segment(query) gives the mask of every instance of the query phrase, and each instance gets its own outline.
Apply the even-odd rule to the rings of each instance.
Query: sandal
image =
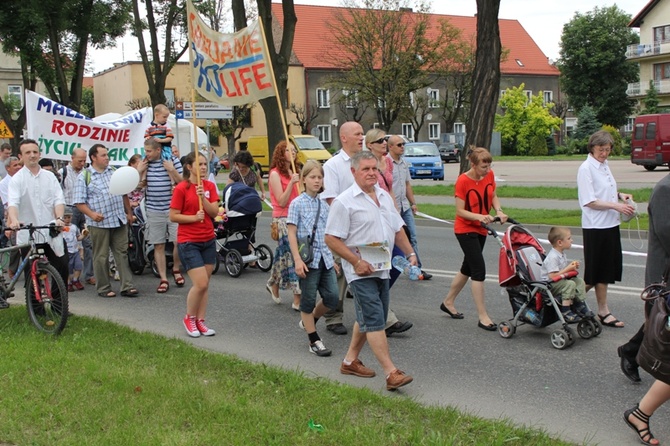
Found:
[[[185,280],[183,276],[179,270],[173,270],[172,272],[175,282],[178,287],[183,287],[185,284]]]
[[[121,291],[121,296],[128,297],[137,297],[139,294],[138,290],[136,288],[132,288],[127,290]]]
[[[628,426],[636,432],[641,442],[646,445],[657,445],[660,443],[652,443],[655,438],[651,432],[649,428],[649,422],[650,416],[646,414],[639,409],[639,405],[636,405],[635,407],[624,412],[624,420]],[[646,424],[645,428],[638,429],[634,424],[630,422],[630,416],[632,415],[640,421]]]
[[[599,315],[598,316],[599,319],[602,324],[603,325],[616,328],[623,328],[624,326],[623,322],[620,321],[614,317],[611,313],[607,313],[607,314],[603,316]],[[605,320],[610,317],[613,319],[608,322],[605,322]],[[619,324],[621,325],[616,325]]]
[[[98,293],[98,296],[106,298],[111,298],[116,297],[116,293],[114,291],[110,291],[108,292],[102,292]]]
[[[161,280],[159,285],[156,291],[158,292],[156,293],[166,293],[169,289],[169,282],[166,280]]]

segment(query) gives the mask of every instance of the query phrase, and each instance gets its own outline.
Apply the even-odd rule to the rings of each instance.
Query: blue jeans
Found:
[[[388,279],[373,278],[357,279],[349,283],[349,287],[354,297],[356,319],[359,325],[360,332],[372,332],[384,330],[388,314],[389,302],[389,283]]]
[[[324,305],[331,310],[336,310],[338,303],[338,289],[336,273],[334,268],[327,269],[322,259],[318,269],[309,269],[304,279],[300,279],[300,288],[302,292],[300,296],[300,311],[306,313],[312,313],[316,304],[317,292],[321,295]]]
[[[418,266],[421,268],[422,266],[419,255],[418,250],[416,231],[416,227],[414,215],[411,208],[408,208],[400,213],[400,214],[406,225],[407,229],[409,233],[409,240],[412,247],[417,257]]]
[[[178,244],[178,253],[184,270],[188,271],[195,268],[203,267],[208,264],[213,266],[216,262],[216,252],[215,239],[213,238],[206,242],[186,242]]]

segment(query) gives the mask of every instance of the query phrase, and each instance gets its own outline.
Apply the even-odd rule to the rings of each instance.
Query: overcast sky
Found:
[[[557,60],[559,53],[559,46],[563,25],[571,20],[576,12],[585,13],[593,10],[595,6],[603,8],[616,4],[620,9],[634,17],[647,4],[647,0],[620,0],[616,1],[590,0],[501,0],[499,18],[518,20],[538,45],[548,58]],[[116,48],[103,51],[90,51],[91,68],[94,73],[110,68],[113,64],[129,60],[139,60],[136,39],[131,36],[120,40]],[[433,0],[432,12],[442,14],[469,16],[476,14],[476,0]],[[341,6],[341,0],[295,0],[295,4],[304,4],[334,6]]]

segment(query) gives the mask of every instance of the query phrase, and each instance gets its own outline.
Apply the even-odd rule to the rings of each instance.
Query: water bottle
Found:
[[[401,256],[395,256],[392,260],[393,267],[405,275],[409,276],[409,279],[414,281],[423,279],[422,273],[420,268],[411,264],[405,257]]]
[[[527,307],[524,311],[523,316],[522,314],[523,319],[532,324],[536,326],[540,326],[541,324],[541,320],[539,314],[533,309],[529,307]]]

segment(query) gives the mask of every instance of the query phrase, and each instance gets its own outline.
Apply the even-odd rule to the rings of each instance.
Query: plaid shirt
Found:
[[[333,268],[334,264],[333,255],[325,243],[325,229],[328,217],[329,207],[327,203],[318,197],[312,198],[307,193],[303,193],[291,202],[286,223],[297,226],[297,237],[302,237],[311,236],[312,231],[318,208],[319,201],[321,201],[321,205],[318,222],[313,243],[313,261],[307,266],[311,269],[318,269],[322,256],[327,269]]]
[[[77,181],[74,197],[74,204],[86,203],[92,211],[102,214],[105,218],[100,222],[96,222],[86,215],[87,226],[101,228],[115,228],[128,224],[123,201],[123,196],[113,195],[109,194],[109,184],[114,170],[109,167],[104,172],[99,172],[91,167],[87,169],[91,172],[90,182],[87,186],[85,180],[85,175],[80,175]]]

